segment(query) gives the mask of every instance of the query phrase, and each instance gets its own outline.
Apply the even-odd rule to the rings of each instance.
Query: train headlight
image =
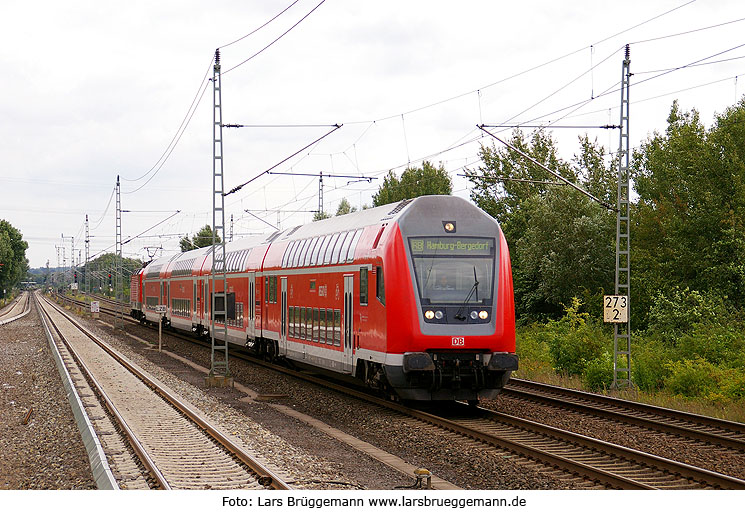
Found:
[[[479,312],[479,318],[483,320],[485,320],[488,318],[489,314],[486,310],[483,310]]]
[[[432,320],[434,318],[435,314],[432,310],[427,310],[424,315],[428,320]]]
[[[437,320],[441,320],[442,319],[444,315],[442,311],[438,310],[439,311],[436,311],[434,315]]]
[[[470,317],[472,320],[476,320],[478,318],[478,314],[475,310],[470,312]]]

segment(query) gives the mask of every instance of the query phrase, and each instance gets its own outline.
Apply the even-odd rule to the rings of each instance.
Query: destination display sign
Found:
[[[420,238],[409,238],[412,255],[448,255],[471,256],[491,256],[494,245],[494,240],[490,238],[428,237],[422,237]]]

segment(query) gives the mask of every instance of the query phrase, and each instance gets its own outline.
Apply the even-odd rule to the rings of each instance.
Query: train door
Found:
[[[211,327],[211,323],[208,316],[209,312],[209,299],[208,295],[209,285],[209,279],[202,281],[202,316],[203,324],[207,327]]]
[[[255,290],[255,273],[249,273],[249,283],[248,314],[248,319],[246,331],[248,340],[253,340],[256,334],[255,327],[255,303],[256,299]]]
[[[192,277],[192,286],[193,290],[192,305],[191,303],[192,308],[190,311],[191,320],[193,325],[197,324],[198,318],[198,309],[199,309],[197,301],[198,297],[197,290],[197,280]]]
[[[343,372],[352,372],[353,356],[353,319],[354,312],[353,308],[354,290],[354,275],[344,276],[344,297],[343,320]]]
[[[287,314],[288,310],[287,301],[287,277],[281,277],[281,295],[280,336],[280,355],[287,355]]]

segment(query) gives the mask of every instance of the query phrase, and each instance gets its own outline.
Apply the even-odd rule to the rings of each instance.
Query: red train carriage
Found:
[[[496,221],[466,201],[452,196],[429,196],[321,221],[277,233],[262,241],[243,240],[226,245],[228,341],[246,345],[261,353],[357,378],[372,388],[394,393],[404,399],[433,400],[493,398],[507,381],[512,370],[516,370],[513,291],[509,255],[504,237]],[[209,304],[202,301],[210,298],[211,249],[202,249],[154,261],[144,269],[144,318],[157,321],[152,300],[170,306],[165,318],[175,327],[207,333],[210,325]],[[222,335],[223,320],[218,320],[216,336]]]

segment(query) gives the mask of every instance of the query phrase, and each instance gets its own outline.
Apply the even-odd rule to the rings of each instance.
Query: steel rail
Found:
[[[255,363],[301,379],[413,417],[423,421],[469,437],[525,456],[533,460],[550,465],[615,488],[636,489],[655,489],[656,487],[565,457],[468,427],[458,422],[423,411],[409,408],[397,403],[305,373],[296,371],[243,354],[230,351],[242,358]],[[745,488],[745,481],[721,474],[646,453],[559,429],[499,413],[488,417],[503,420],[509,419],[537,433],[550,434],[557,439],[574,442],[640,464],[651,464],[661,471],[669,471],[674,474],[715,487],[720,486],[739,489]],[[197,340],[180,335],[188,342],[203,344]],[[487,410],[479,409],[482,414],[491,413]]]
[[[124,418],[115,406],[102,387],[92,374],[78,354],[69,343],[44,307],[40,303],[40,307],[50,324],[54,329],[61,341],[66,347],[78,366],[84,374],[87,380],[91,385],[105,404],[108,411],[114,418],[119,426],[126,436],[132,448],[146,469],[161,489],[170,490],[171,488],[167,481],[147,451],[129,426]],[[51,307],[71,321],[70,317],[53,305],[47,304]]]
[[[738,450],[745,450],[745,424],[680,411],[592,393],[518,379],[512,379],[504,389],[505,394],[561,407],[569,405],[573,409],[611,419],[665,432]],[[662,421],[613,410],[633,411],[653,417],[663,417],[669,421]],[[681,423],[696,424],[699,428],[684,427]],[[724,431],[730,435],[717,434],[711,430]],[[596,405],[585,404],[590,402]]]
[[[259,460],[254,457],[216,427],[208,422],[204,417],[183,403],[164,386],[157,383],[147,376],[138,368],[134,366],[120,353],[103,342],[81,325],[77,321],[62,313],[82,332],[100,346],[110,355],[153,390],[185,415],[190,420],[207,433],[253,471],[259,478],[258,482],[263,486],[279,490],[290,490],[291,488],[282,478]]]

